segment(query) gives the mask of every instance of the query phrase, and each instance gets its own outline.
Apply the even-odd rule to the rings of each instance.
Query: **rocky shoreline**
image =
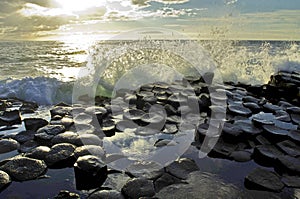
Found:
[[[24,181],[33,180],[43,177],[48,169],[74,168],[76,190],[89,190],[88,198],[210,198],[214,196],[225,198],[252,198],[236,188],[223,183],[214,175],[200,171],[194,160],[186,158],[180,158],[168,166],[149,172],[133,172],[129,169],[124,172],[112,167],[110,163],[123,158],[108,151],[103,145],[105,140],[115,141],[121,136],[134,135],[133,139],[154,137],[150,142],[149,154],[152,149],[169,148],[180,144],[178,137],[185,136],[185,131],[193,131],[192,145],[202,152],[207,152],[210,158],[224,159],[240,162],[248,162],[254,160],[258,166],[244,178],[244,186],[250,190],[261,190],[271,194],[280,193],[286,188],[300,188],[300,73],[281,71],[272,76],[268,84],[257,86],[227,82],[223,85],[211,85],[213,74],[208,72],[201,77],[185,77],[182,81],[178,81],[171,84],[158,83],[141,86],[138,91],[119,90],[113,101],[106,98],[96,97],[95,107],[87,106],[84,97],[82,103],[70,105],[62,103],[53,106],[50,111],[51,119],[31,117],[24,117],[34,113],[39,109],[37,104],[16,99],[0,99],[0,155],[17,151],[13,157],[0,159],[0,190],[5,190],[12,181]],[[54,198],[80,198],[79,194],[66,191],[62,191]],[[11,133],[5,133],[19,129],[20,125],[24,130]],[[111,179],[121,179],[117,184]],[[227,191],[223,192],[217,191],[221,187]],[[204,184],[216,184],[210,188]],[[210,195],[209,189],[216,195]],[[203,185],[202,190],[198,187]]]

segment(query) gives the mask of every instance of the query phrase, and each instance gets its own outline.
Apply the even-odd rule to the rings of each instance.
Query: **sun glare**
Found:
[[[105,0],[56,0],[56,2],[60,5],[63,10],[70,12],[74,12],[83,11],[93,7],[97,7],[104,6],[105,4]]]

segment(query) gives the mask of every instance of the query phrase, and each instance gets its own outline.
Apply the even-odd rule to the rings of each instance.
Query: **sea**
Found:
[[[82,79],[84,73],[86,77],[97,71],[99,77],[108,77],[108,81],[111,87],[115,85],[121,77],[132,70],[132,64],[136,68],[144,66],[147,61],[141,62],[140,60],[149,60],[150,56],[153,64],[147,67],[147,72],[151,71],[155,72],[155,68],[164,72],[157,78],[168,77],[168,71],[172,71],[177,73],[183,73],[178,67],[179,63],[187,57],[197,57],[197,53],[200,54],[204,52],[206,57],[213,62],[214,69],[220,73],[222,81],[242,82],[249,84],[263,84],[267,83],[271,75],[280,69],[289,70],[300,70],[300,41],[234,41],[230,40],[168,41],[166,40],[153,43],[153,41],[100,41],[92,43],[81,41],[66,42],[62,41],[4,41],[0,42],[0,98],[4,98],[15,97],[24,100],[36,102],[41,105],[51,105],[63,101],[67,103],[72,103],[72,98],[74,91],[74,85],[78,85],[78,79]],[[148,48],[155,47],[155,50],[150,53],[142,50],[146,44]],[[201,69],[202,60],[196,62],[190,63],[198,66],[193,66]],[[160,49],[167,50],[168,53],[161,52]],[[147,75],[155,80],[155,75]],[[107,65],[109,61],[110,67],[103,66],[103,63]],[[152,65],[157,61],[160,65]],[[182,68],[186,64],[181,64]],[[198,53],[199,49],[203,50]]]

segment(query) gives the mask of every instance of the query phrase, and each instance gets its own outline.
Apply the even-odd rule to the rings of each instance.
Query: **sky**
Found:
[[[231,39],[276,40],[300,40],[300,0],[0,0],[0,40],[63,40],[83,38],[92,39],[110,39],[116,35],[128,31],[136,29],[153,28],[162,28],[178,32],[185,35],[189,38],[202,39],[214,39],[218,38]]]

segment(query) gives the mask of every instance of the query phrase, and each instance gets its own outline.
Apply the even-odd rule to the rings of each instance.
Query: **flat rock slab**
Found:
[[[46,126],[48,123],[49,122],[41,118],[27,118],[23,120],[25,125],[26,130],[29,130],[36,131],[40,128]]]
[[[273,166],[277,160],[280,156],[284,155],[284,153],[277,149],[275,146],[271,145],[259,145],[254,148],[253,159],[259,164],[265,166]]]
[[[59,134],[53,137],[51,141],[53,143],[51,144],[67,143],[73,144],[76,145],[80,145],[81,143],[79,137],[78,139],[79,135],[77,133],[70,131],[66,131],[66,132]]]
[[[22,131],[15,135],[14,138],[14,139],[20,143],[24,143],[26,142],[34,139],[34,134],[35,136],[36,132],[31,130],[25,130],[27,131]]]
[[[236,161],[237,162],[247,162],[251,160],[252,158],[252,153],[248,151],[235,151],[230,154],[230,158]]]
[[[86,145],[78,147],[77,147],[74,152],[75,159],[76,158],[77,158],[81,156],[89,155],[93,155],[99,157],[104,157],[105,155],[105,153],[102,147],[101,146],[91,145]]]
[[[296,144],[295,143],[288,140],[281,142],[276,144],[278,147],[288,155],[295,157],[300,157],[300,147]]]
[[[19,144],[16,140],[10,139],[1,139],[0,142],[0,154],[3,153],[5,153],[13,151],[17,149],[18,149],[19,145]]]
[[[122,196],[121,192],[114,190],[100,190],[102,191],[98,191],[91,194],[88,198],[89,199],[125,199],[123,195]]]
[[[0,126],[11,126],[15,124],[21,124],[21,119],[20,114],[18,110],[14,110],[12,111],[6,111],[1,115],[0,116]]]
[[[300,180],[299,176],[283,176],[282,178],[282,182],[288,187],[295,188],[300,188]]]
[[[156,179],[154,183],[156,192],[158,192],[163,188],[173,184],[177,184],[182,182],[181,179],[177,178],[176,177],[171,175],[167,173],[164,173],[162,176],[157,179]]]
[[[246,117],[251,115],[252,113],[252,111],[248,108],[247,108],[242,105],[229,105],[228,108],[228,110],[232,113],[237,115],[246,116]]]
[[[300,159],[295,158],[290,156],[282,156],[277,159],[277,164],[275,166],[276,171],[280,172],[281,173],[288,173],[292,175],[299,175],[300,173]]]
[[[158,192],[155,196],[155,198],[164,199],[202,199],[221,198],[232,199],[237,198],[241,195],[238,189],[232,185],[228,183],[223,182],[215,176],[211,174],[207,173],[203,173],[199,171],[190,173],[185,184],[175,184],[165,187]]]
[[[186,179],[191,172],[199,170],[199,169],[197,165],[194,161],[195,160],[184,158],[182,158],[174,162],[168,166],[166,167],[166,171],[172,175],[180,179]]]
[[[46,156],[50,151],[50,148],[46,146],[39,146],[35,148],[31,151],[25,154],[26,157],[42,160],[44,160]]]
[[[87,190],[94,189],[100,187],[104,183],[107,178],[107,167],[101,159],[101,158],[91,155],[85,155],[87,156],[82,156],[78,158],[78,159],[74,165],[75,176],[76,180],[76,188],[79,190]]]
[[[46,155],[45,160],[48,166],[57,168],[71,166],[73,165],[75,161],[73,155],[74,149],[75,151],[76,146],[66,143],[62,143],[64,144],[57,144],[51,147],[51,148],[48,154]]]
[[[80,199],[80,196],[78,194],[69,192],[70,191],[65,190],[61,190],[58,195],[53,198],[56,199]]]
[[[23,181],[35,179],[45,173],[47,169],[47,167],[44,161],[25,157],[18,157],[12,159],[0,167],[0,169],[6,172],[14,179],[18,181]]]
[[[0,191],[4,189],[6,187],[11,183],[11,179],[9,175],[5,172],[0,170]]]
[[[44,133],[55,136],[56,135],[57,135],[64,132],[65,131],[65,127],[62,125],[48,125],[43,127],[39,129],[38,129],[37,133]]]
[[[276,173],[260,168],[255,168],[245,179],[245,184],[246,188],[250,189],[259,190],[263,190],[275,192],[279,192],[284,188],[284,184],[281,181],[279,175],[276,174]]]
[[[130,180],[126,183],[122,189],[122,193],[127,197],[134,199],[138,199],[142,197],[151,197],[155,195],[155,191],[153,183],[151,180],[149,180],[141,178],[137,178]]]

